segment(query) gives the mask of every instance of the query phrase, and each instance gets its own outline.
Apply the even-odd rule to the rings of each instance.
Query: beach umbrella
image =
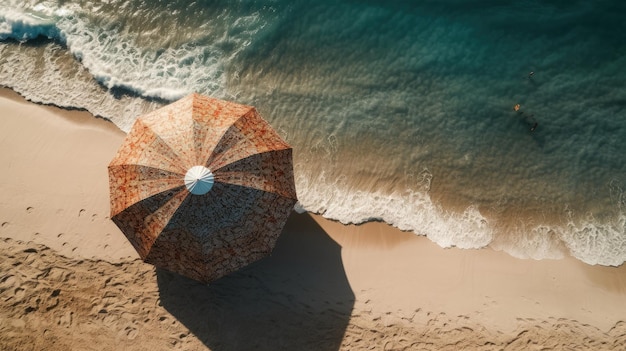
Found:
[[[293,176],[292,149],[252,107],[194,94],[138,118],[108,168],[110,182],[111,218],[125,235],[145,262],[203,282],[209,282],[239,269],[270,254],[297,200]]]

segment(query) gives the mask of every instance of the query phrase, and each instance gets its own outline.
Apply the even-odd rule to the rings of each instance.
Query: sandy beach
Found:
[[[82,111],[70,111],[30,103],[9,89],[0,89],[0,193],[0,251],[0,349],[8,350],[626,350],[626,267],[591,266],[569,257],[561,260],[521,260],[491,249],[474,250],[442,249],[424,237],[398,230],[381,222],[349,227],[308,213],[291,215],[272,256],[206,286],[143,263],[110,218],[107,166],[125,135],[111,123]]]

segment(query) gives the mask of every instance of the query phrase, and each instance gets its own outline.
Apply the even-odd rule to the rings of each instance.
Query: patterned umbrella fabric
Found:
[[[194,94],[138,118],[109,166],[111,205],[111,218],[126,236],[144,261],[202,282],[209,282],[239,269],[270,254],[281,231],[297,200],[293,176],[292,149],[252,107]]]

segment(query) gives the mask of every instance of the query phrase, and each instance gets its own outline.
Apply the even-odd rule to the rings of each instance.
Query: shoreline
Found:
[[[315,287],[312,300],[327,298],[328,291],[339,291],[342,298],[339,312],[344,330],[340,349],[360,349],[353,333],[368,324],[377,331],[378,342],[397,339],[398,325],[408,332],[408,339],[424,334],[429,325],[439,325],[446,336],[443,326],[473,329],[460,334],[475,341],[490,333],[509,341],[525,329],[549,335],[575,335],[582,325],[597,331],[596,338],[621,341],[615,347],[626,345],[626,318],[618,307],[626,305],[626,267],[590,266],[571,257],[555,260],[518,259],[490,248],[465,250],[456,248],[443,249],[425,237],[402,231],[379,221],[357,225],[345,225],[312,214],[293,214],[284,232],[280,247],[272,257],[245,271],[252,275],[288,278],[271,286],[294,296],[277,295],[272,303],[289,305],[288,300],[308,301],[298,278]],[[0,236],[4,242],[3,251],[10,251],[17,257],[31,248],[41,252],[39,245],[48,246],[62,269],[89,270],[83,266],[99,261],[108,268],[102,269],[135,290],[147,283],[157,295],[165,290],[164,279],[179,282],[179,278],[165,275],[140,262],[132,247],[109,218],[108,178],[106,168],[125,135],[111,123],[83,111],[70,111],[55,107],[30,103],[8,88],[0,88],[0,104],[2,115],[0,132],[1,162],[6,166],[0,177],[0,189],[5,195],[0,202]],[[0,330],[9,330],[26,341],[29,329],[15,327],[14,313],[27,307],[9,302],[6,297],[0,307]],[[190,331],[190,342],[197,344],[207,330],[187,314],[177,315],[169,310],[168,320],[177,320]],[[158,326],[145,321],[140,339],[161,332]],[[19,275],[19,268],[4,265],[2,276]],[[308,268],[309,264],[333,276],[327,281]],[[20,285],[0,289],[0,295],[25,288],[26,280]],[[84,313],[84,321],[105,319],[103,315]],[[129,277],[133,270],[142,271],[146,282]],[[302,247],[301,239],[311,240],[310,253]],[[79,293],[101,296],[99,291],[86,289]],[[561,324],[570,326],[569,333],[554,327]],[[209,348],[214,348],[211,343],[199,342]],[[218,285],[239,280],[232,278]],[[28,259],[38,262],[35,254]],[[289,272],[300,266],[302,271]],[[617,338],[610,330],[618,330]],[[74,307],[68,303],[66,312]],[[111,342],[123,342],[114,338]]]

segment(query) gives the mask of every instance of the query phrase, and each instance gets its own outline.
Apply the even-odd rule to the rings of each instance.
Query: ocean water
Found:
[[[24,1],[0,0],[0,84],[11,88],[35,102],[88,110],[127,131],[137,116],[193,92],[254,105],[294,148],[299,210],[315,212],[346,224],[378,220],[425,236],[443,247],[478,248],[489,246],[521,258],[546,259],[573,256],[589,264],[619,265],[626,261],[626,33],[626,3],[618,0],[582,1],[502,1],[480,0],[399,1],[148,1],[106,0]]]

